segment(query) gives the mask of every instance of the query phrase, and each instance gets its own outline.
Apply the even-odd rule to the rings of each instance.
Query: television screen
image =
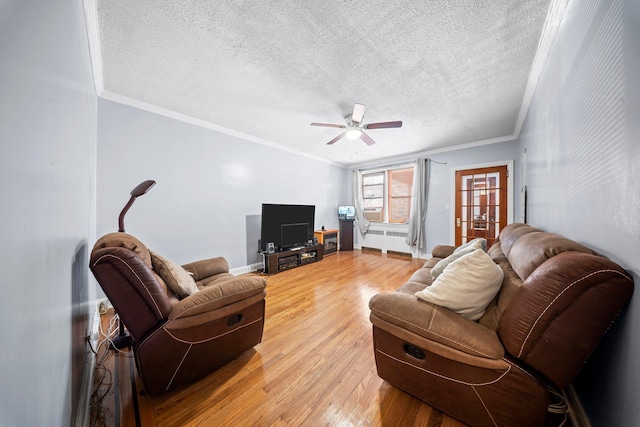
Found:
[[[262,204],[261,231],[261,235],[260,250],[266,250],[267,243],[272,242],[277,249],[283,249],[287,247],[305,244],[308,240],[313,239],[313,233],[315,221],[315,205],[309,205],[267,204]],[[306,238],[302,240],[302,227],[295,227],[298,224],[307,224],[306,229]],[[295,225],[292,227],[286,227],[285,236],[288,241],[283,242],[283,225]],[[291,243],[293,239],[299,241]],[[296,238],[292,238],[295,234]]]
[[[342,205],[338,207],[338,215],[340,219],[355,219],[355,206]]]
[[[309,239],[308,223],[298,223],[294,224],[281,224],[281,246],[286,248],[303,245],[307,243]]]

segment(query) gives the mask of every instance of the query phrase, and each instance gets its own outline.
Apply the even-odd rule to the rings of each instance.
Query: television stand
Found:
[[[278,252],[271,254],[264,253],[264,270],[266,274],[274,274],[286,270],[304,265],[322,260],[323,256],[323,245],[311,245],[306,247],[292,249]]]

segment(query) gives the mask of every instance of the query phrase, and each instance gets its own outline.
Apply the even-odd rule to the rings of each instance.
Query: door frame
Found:
[[[514,172],[513,168],[514,164],[514,159],[504,161],[458,166],[454,166],[450,168],[450,202],[449,206],[450,214],[449,229],[450,227],[450,243],[452,246],[455,242],[455,196],[456,172],[465,170],[501,166],[506,166],[508,175],[507,180],[508,191],[507,192],[507,224],[513,223],[514,213]]]

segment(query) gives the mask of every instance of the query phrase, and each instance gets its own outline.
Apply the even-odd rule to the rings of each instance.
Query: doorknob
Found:
[[[456,225],[457,227],[461,227],[461,220],[460,218],[456,218]]]

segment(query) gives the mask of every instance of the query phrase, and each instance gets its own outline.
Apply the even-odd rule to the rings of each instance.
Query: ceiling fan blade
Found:
[[[327,143],[327,145],[331,145],[333,144],[339,140],[346,136],[346,132],[343,132],[343,133],[339,135]]]
[[[370,123],[364,126],[365,129],[372,129],[391,128],[397,128],[402,127],[402,121],[391,121],[389,122]]]
[[[376,143],[377,142],[370,137],[370,136],[363,132],[362,133],[360,136],[360,137],[368,146],[372,145]]]
[[[334,128],[345,128],[348,126],[335,124],[317,123],[311,123],[311,126],[329,127]]]
[[[353,109],[352,115],[351,116],[351,120],[356,123],[361,123],[363,119],[365,110],[366,110],[366,105],[362,104],[355,103]]]

